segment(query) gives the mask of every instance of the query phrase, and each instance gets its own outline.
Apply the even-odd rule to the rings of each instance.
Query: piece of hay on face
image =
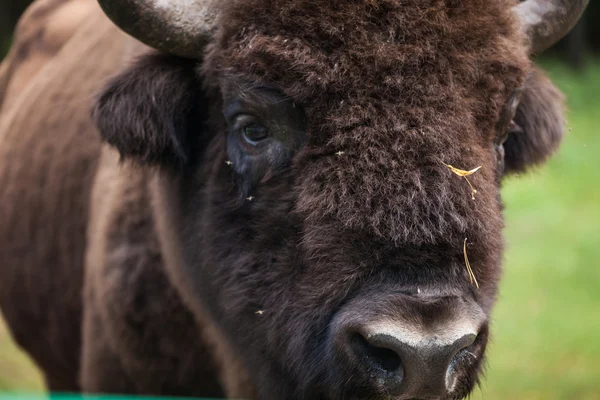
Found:
[[[471,195],[473,200],[475,200],[475,195],[477,191],[472,185],[468,179],[467,176],[469,176],[473,174],[478,171],[481,167],[481,166],[475,168],[471,170],[463,170],[442,162],[445,166],[449,168],[452,172],[458,176],[463,177],[465,178],[471,189]]]

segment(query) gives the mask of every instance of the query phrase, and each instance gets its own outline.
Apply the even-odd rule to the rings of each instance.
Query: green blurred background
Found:
[[[550,57],[539,62],[568,97],[570,131],[559,153],[543,168],[505,182],[503,192],[506,209],[506,236],[508,245],[499,301],[494,313],[487,376],[471,398],[488,400],[499,399],[546,400],[559,399],[600,400],[600,107],[600,59],[592,55],[600,40],[593,40],[600,27],[592,24],[594,12],[600,17],[600,5],[596,2],[586,20],[573,35],[558,46]],[[40,375],[29,359],[16,348],[0,318],[0,391],[38,392],[43,390]],[[0,7],[11,1],[0,0]],[[0,36],[0,43],[8,40]]]

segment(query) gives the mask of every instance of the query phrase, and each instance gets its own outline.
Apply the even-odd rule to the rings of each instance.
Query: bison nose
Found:
[[[343,347],[339,350],[344,353],[346,362],[351,364],[374,384],[390,395],[402,398],[438,399],[452,391],[455,379],[454,373],[455,356],[462,350],[473,344],[477,336],[475,332],[459,332],[454,328],[451,335],[433,335],[415,331],[413,332],[403,329],[388,329],[379,327],[364,327],[357,329],[342,329],[344,338],[336,342]]]

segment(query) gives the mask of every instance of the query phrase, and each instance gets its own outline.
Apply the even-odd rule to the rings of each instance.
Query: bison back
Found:
[[[115,73],[123,65],[127,39],[103,15],[98,8],[63,47],[20,92],[18,98],[11,99],[12,106],[0,115],[0,306],[14,338],[33,358],[44,371],[48,385],[52,390],[77,390],[81,340],[82,282],[90,190],[96,172],[101,143],[90,118],[91,104],[96,93],[109,76]]]

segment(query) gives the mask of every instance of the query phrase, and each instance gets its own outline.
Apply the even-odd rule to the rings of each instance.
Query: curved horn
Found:
[[[590,0],[527,0],[514,7],[520,19],[523,31],[526,33],[532,53],[539,53],[553,45],[566,35],[575,25],[580,18],[588,4]]]
[[[215,22],[217,15],[216,5],[219,0],[97,0],[107,16],[121,29],[142,42],[156,49],[172,54],[189,58],[198,58],[202,56],[204,47],[210,40],[215,29]]]

